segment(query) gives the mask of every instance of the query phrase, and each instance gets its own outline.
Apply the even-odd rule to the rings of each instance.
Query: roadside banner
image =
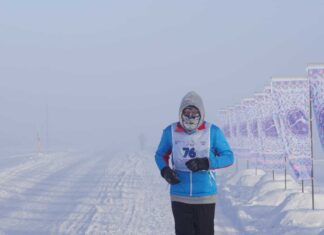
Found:
[[[262,147],[260,157],[263,162],[262,169],[267,170],[284,170],[285,166],[285,151],[284,146],[282,142],[281,136],[280,136],[276,125],[275,125],[273,105],[272,101],[271,92],[271,87],[265,87],[264,92],[256,96],[258,101],[259,119],[259,124],[261,143]]]
[[[280,124],[280,133],[283,139],[289,163],[297,179],[302,180],[311,178],[312,165],[311,150],[310,114],[310,93],[309,80],[306,78],[273,78],[271,82],[272,98],[274,104],[276,108],[275,112],[278,116],[278,121]]]
[[[235,114],[237,126],[237,155],[241,158],[250,158],[250,149],[248,133],[247,124],[247,117],[246,108],[245,106],[241,104],[242,105],[236,105],[235,108]]]
[[[258,155],[259,153],[257,148],[255,147],[258,145],[259,141],[259,133],[257,119],[257,104],[255,99],[253,98],[247,98],[242,101],[242,104],[246,107],[247,125],[248,137],[250,149],[249,155],[250,153],[250,160],[253,166],[256,166]]]
[[[312,65],[307,68],[308,77],[310,82],[311,94],[312,106],[314,113],[315,117],[320,140],[322,147],[323,151],[324,149],[324,65]]]
[[[231,135],[229,121],[229,110],[223,109],[218,111],[218,118],[219,122],[218,125],[222,130],[225,136],[228,140],[231,138]]]

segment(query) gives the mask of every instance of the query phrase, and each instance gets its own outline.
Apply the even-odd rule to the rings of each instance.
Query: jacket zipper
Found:
[[[215,183],[216,184],[215,174],[214,171],[210,170],[208,172],[210,177]]]
[[[190,196],[192,196],[192,172],[190,172]]]

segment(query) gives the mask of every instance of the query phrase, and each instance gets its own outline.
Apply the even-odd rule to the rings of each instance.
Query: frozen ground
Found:
[[[168,235],[173,233],[173,223],[167,185],[160,176],[154,162],[153,154],[146,152],[111,154],[104,152],[82,153],[71,152],[42,155],[24,154],[12,156],[1,156],[0,161],[0,234],[137,234],[142,235],[163,234]],[[278,178],[274,183],[269,175],[259,171],[257,177],[252,169],[236,173],[231,172],[223,172],[218,176],[220,193],[218,197],[215,224],[216,234],[319,234],[324,228],[324,195],[316,195],[317,207],[315,211],[310,210],[311,202],[309,193],[300,194],[300,187],[290,179],[287,191],[282,190],[282,179]]]

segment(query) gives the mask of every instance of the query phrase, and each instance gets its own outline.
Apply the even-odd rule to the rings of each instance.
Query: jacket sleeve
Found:
[[[161,171],[165,166],[169,166],[169,161],[170,155],[172,151],[172,141],[171,126],[168,126],[167,128],[163,130],[163,133],[161,138],[160,143],[156,152],[155,156],[155,160],[158,167]]]
[[[211,149],[209,161],[210,165],[210,169],[213,169],[224,168],[232,165],[234,161],[234,155],[221,129],[214,125],[212,125],[211,130]]]

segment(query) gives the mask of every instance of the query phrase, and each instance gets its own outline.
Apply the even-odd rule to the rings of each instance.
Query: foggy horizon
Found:
[[[111,2],[99,1],[43,2],[34,0],[26,2],[0,2],[0,121],[1,125],[0,134],[1,148],[35,148],[37,131],[44,142],[46,134],[46,106],[49,114],[49,146],[55,148],[81,147],[126,149],[139,147],[138,137],[142,132],[148,140],[148,146],[157,146],[163,128],[178,119],[178,109],[182,98],[188,91],[195,90],[203,99],[206,111],[206,120],[215,122],[217,110],[238,104],[244,98],[248,98],[268,85],[271,77],[305,77],[308,63],[324,63],[324,31],[320,30],[324,19],[323,11],[324,3],[318,0],[306,5],[303,1],[253,1],[220,3],[212,1],[168,1],[158,2],[146,0],[141,1]]]

